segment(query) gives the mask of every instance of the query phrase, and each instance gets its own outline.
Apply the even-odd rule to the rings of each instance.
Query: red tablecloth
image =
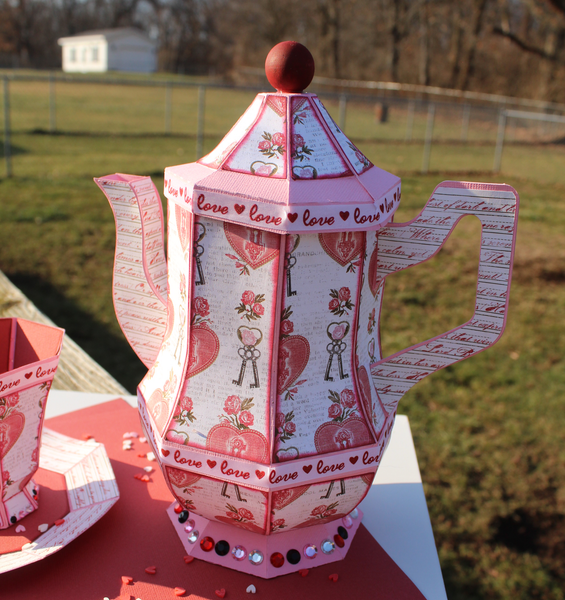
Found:
[[[0,576],[0,597],[12,600],[101,600],[105,598],[131,600],[175,600],[175,587],[186,590],[183,598],[217,600],[223,588],[227,600],[253,597],[245,590],[253,583],[257,596],[271,600],[306,599],[341,600],[345,598],[391,600],[424,600],[421,593],[365,529],[361,526],[346,558],[340,562],[311,569],[306,577],[298,573],[267,580],[254,577],[197,560],[187,565],[183,559],[185,552],[164,510],[173,500],[155,463],[137,455],[150,451],[149,446],[133,439],[133,450],[122,450],[123,433],[133,431],[141,432],[137,411],[120,399],[48,420],[45,426],[75,438],[91,435],[104,444],[111,461],[120,491],[120,499],[101,520],[62,550],[46,559]],[[136,478],[148,464],[155,467],[148,483]],[[145,568],[155,566],[155,574],[146,573]],[[121,577],[132,577],[131,584],[124,583]],[[328,579],[331,574],[338,574],[338,581]]]

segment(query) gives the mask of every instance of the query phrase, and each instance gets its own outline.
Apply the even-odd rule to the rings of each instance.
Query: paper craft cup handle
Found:
[[[450,331],[389,356],[371,365],[371,375],[381,401],[390,408],[395,408],[401,397],[415,384],[434,372],[478,353],[492,346],[501,336],[505,327],[516,236],[519,198],[517,192],[507,184],[494,184],[443,182],[435,190],[421,213],[411,222],[390,225],[380,232],[378,238],[378,263],[376,278],[379,283],[388,275],[411,267],[430,259],[440,250],[460,219],[468,215],[475,215],[481,222],[481,246],[474,315],[468,322]]]

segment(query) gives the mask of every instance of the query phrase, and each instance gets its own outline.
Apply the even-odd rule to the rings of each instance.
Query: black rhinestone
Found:
[[[224,556],[228,554],[230,549],[230,546],[228,542],[224,540],[221,540],[216,543],[215,548],[215,552],[220,556]]]
[[[287,556],[287,560],[290,564],[295,565],[299,563],[301,559],[301,555],[299,551],[295,549],[292,549],[287,552],[286,558]]]
[[[32,492],[33,496],[37,496],[37,492],[38,493],[36,489],[33,489]]]
[[[342,526],[339,526],[338,529],[338,534],[345,540],[347,540],[348,536],[348,532],[347,529]]]
[[[10,518],[10,522],[13,524],[15,524],[17,521],[17,517],[15,516],[11,516]]]
[[[180,514],[179,512],[178,520],[180,524],[184,523],[188,520],[189,516],[189,512],[187,510],[183,510]]]

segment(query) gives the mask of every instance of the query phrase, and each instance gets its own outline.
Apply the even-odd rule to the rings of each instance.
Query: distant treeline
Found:
[[[293,39],[307,45],[316,59],[317,74],[339,78],[394,81],[466,89],[565,102],[565,0],[64,0],[0,0],[0,67],[57,68],[60,64],[61,51],[56,42],[58,38],[89,30],[128,26],[140,27],[159,41],[159,68],[163,71],[231,76],[242,66],[261,66],[269,49],[282,40]]]

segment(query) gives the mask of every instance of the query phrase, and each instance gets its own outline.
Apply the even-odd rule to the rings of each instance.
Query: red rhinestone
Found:
[[[343,538],[338,534],[334,535],[334,541],[336,545],[340,548],[342,548],[345,546],[345,542]]]
[[[210,537],[205,537],[201,539],[200,545],[202,550],[206,552],[210,552],[214,547],[215,545],[214,540]]]
[[[275,568],[278,568],[282,567],[285,561],[283,554],[280,553],[280,552],[276,552],[271,555],[270,559],[271,563]]]
[[[182,506],[178,503],[177,503],[174,508],[174,512],[177,514],[179,514],[184,510]]]

